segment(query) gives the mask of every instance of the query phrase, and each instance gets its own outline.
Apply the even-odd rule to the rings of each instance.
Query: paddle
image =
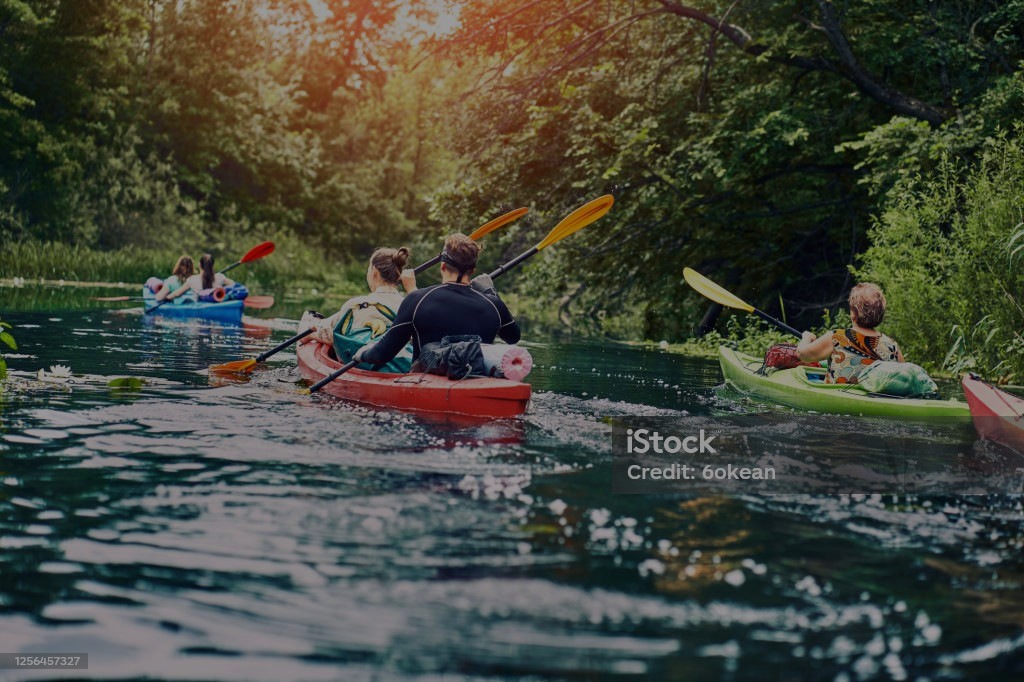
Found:
[[[257,309],[266,309],[274,306],[275,300],[273,296],[265,295],[267,296],[249,296],[243,300],[246,307]],[[147,299],[135,296],[119,296],[117,297],[93,297],[89,300],[97,301],[112,302],[135,301],[146,301]]]
[[[265,361],[270,357],[294,344],[313,333],[314,329],[310,328],[290,338],[278,345],[254,358],[212,366],[209,371],[217,373],[248,373],[256,365]],[[527,212],[528,208],[518,208],[488,222],[473,232],[469,237],[475,241],[519,218]],[[441,261],[439,255],[414,268],[414,272],[418,275]]]
[[[468,237],[476,242],[486,235],[516,220],[529,211],[524,207],[516,209],[490,221],[479,228]],[[418,275],[437,264],[441,261],[441,256],[439,255],[414,268],[414,272]]]
[[[274,296],[266,295],[251,295],[243,300],[245,307],[256,309],[267,309],[273,306],[275,302]]]
[[[684,278],[689,285],[699,293],[709,299],[724,306],[754,314],[781,329],[802,339],[802,333],[794,328],[758,309],[747,303],[719,285],[687,266],[684,270]]]
[[[545,248],[571,235],[602,217],[610,210],[614,202],[614,197],[610,195],[604,195],[582,206],[560,221],[540,243],[501,266],[488,275],[493,279],[501,275],[534,255]]]
[[[275,244],[271,241],[267,241],[257,245],[252,248],[239,260],[220,271],[221,275],[240,265],[261,259],[273,253],[275,249]],[[172,299],[166,298],[153,306],[144,310],[144,314],[150,314],[158,308],[167,303]]]
[[[577,209],[557,224],[541,242],[527,251],[500,267],[488,275],[492,280],[505,273],[510,269],[526,260],[545,248],[564,239],[604,216],[611,208],[614,202],[613,195],[605,195],[592,201]],[[309,387],[308,392],[313,393],[351,369],[356,366],[357,362],[353,361],[348,363],[333,373]]]

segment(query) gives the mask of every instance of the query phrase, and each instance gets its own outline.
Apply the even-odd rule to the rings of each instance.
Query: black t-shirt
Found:
[[[511,313],[497,295],[483,293],[465,284],[447,283],[417,290],[407,295],[400,306],[392,326],[378,342],[364,351],[360,359],[367,364],[383,364],[394,358],[411,339],[414,359],[419,357],[421,348],[424,344],[441,341],[447,335],[479,335],[483,343],[493,343],[496,336],[509,343],[519,342],[521,332]]]

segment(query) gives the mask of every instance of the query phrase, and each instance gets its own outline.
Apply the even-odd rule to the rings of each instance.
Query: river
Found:
[[[298,304],[260,312],[242,327],[151,319],[88,301],[89,292],[49,293],[29,305],[0,306],[0,317],[14,324],[19,347],[8,363],[18,373],[62,364],[85,376],[72,384],[33,384],[26,374],[4,394],[0,425],[0,651],[88,652],[88,671],[0,670],[0,679],[111,678],[235,679],[240,680],[615,678],[854,681],[859,680],[1020,679],[1024,674],[1024,517],[1020,496],[759,495],[755,494],[612,495],[609,417],[676,414],[711,415],[745,409],[746,399],[724,388],[717,362],[620,345],[526,335],[535,360],[533,401],[523,419],[472,425],[453,424],[300,394],[294,356],[282,352],[247,382],[214,382],[204,370],[210,364],[249,357],[288,337]],[[104,381],[117,375],[147,378],[140,390],[110,390]]]

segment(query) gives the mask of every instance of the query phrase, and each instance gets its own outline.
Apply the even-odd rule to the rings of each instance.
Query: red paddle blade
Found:
[[[241,258],[239,262],[244,264],[249,262],[263,258],[273,253],[275,249],[275,244],[271,241],[266,241],[252,248]]]
[[[256,309],[267,309],[273,306],[275,302],[274,296],[249,296],[243,300],[246,307]]]

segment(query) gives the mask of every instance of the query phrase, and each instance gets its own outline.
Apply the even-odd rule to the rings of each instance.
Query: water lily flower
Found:
[[[63,365],[58,364],[50,366],[50,373],[53,377],[62,378],[71,378],[71,368]]]

